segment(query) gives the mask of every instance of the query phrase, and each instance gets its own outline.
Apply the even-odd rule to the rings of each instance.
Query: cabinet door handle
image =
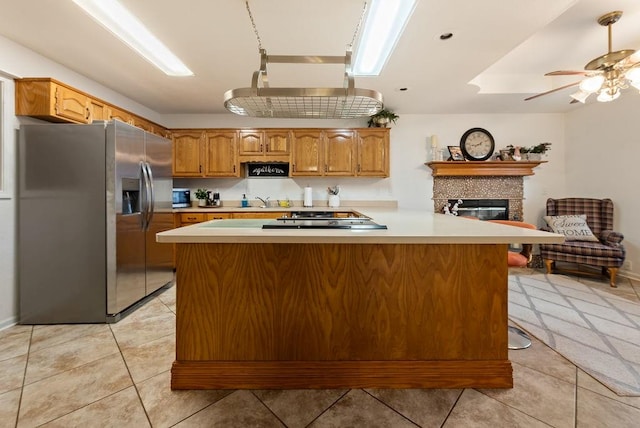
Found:
[[[271,151],[269,149],[269,145],[267,142],[266,147],[266,152],[267,152]]]
[[[327,171],[328,173],[328,165],[325,164],[325,169],[324,167],[326,173]]]
[[[233,171],[235,174],[236,170],[236,165],[233,165]]]
[[[263,150],[263,145],[261,142],[259,151],[262,152]]]
[[[199,172],[202,173],[202,165],[199,165]]]

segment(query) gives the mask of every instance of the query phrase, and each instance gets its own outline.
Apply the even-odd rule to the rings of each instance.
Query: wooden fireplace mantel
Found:
[[[533,169],[542,163],[548,162],[546,161],[432,161],[424,164],[432,169],[432,176],[436,177],[457,176],[525,176],[534,175]]]

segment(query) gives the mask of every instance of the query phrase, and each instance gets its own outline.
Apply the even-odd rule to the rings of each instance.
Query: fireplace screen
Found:
[[[508,199],[463,199],[460,204],[458,199],[451,199],[448,201],[451,208],[457,205],[457,215],[462,216],[476,217],[482,220],[506,220],[509,218],[508,205]]]

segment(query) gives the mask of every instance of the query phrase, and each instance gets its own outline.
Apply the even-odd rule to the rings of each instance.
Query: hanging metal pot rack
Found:
[[[255,117],[345,119],[368,117],[377,113],[383,108],[383,95],[375,90],[356,88],[351,66],[351,50],[366,10],[366,1],[362,14],[351,43],[344,56],[316,56],[268,55],[263,47],[247,0],[246,5],[258,42],[260,57],[260,69],[254,72],[251,81],[251,87],[228,90],[224,95],[224,107],[236,114]],[[267,67],[268,63],[293,64],[345,64],[344,83],[343,88],[325,88],[307,87],[297,88],[269,86]]]

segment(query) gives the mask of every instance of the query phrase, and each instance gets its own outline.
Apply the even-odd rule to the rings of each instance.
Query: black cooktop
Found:
[[[263,224],[262,229],[348,229],[357,230],[380,229],[387,229],[387,226],[378,224],[367,218],[322,218],[316,217],[314,218],[279,218],[273,221]]]

